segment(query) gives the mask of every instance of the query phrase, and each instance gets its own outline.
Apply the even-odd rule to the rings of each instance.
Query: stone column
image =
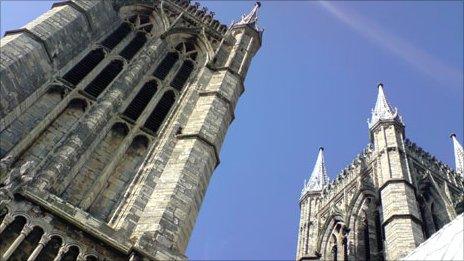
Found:
[[[34,261],[47,243],[50,241],[51,237],[48,233],[44,233],[41,238],[38,244],[38,245],[31,254],[27,260],[28,261]]]
[[[53,261],[60,261],[62,257],[69,249],[69,245],[62,245],[59,250],[56,256]]]
[[[27,224],[23,227],[23,228],[19,235],[12,244],[2,256],[2,260],[8,260],[11,255],[28,234],[32,231],[33,227],[31,225]]]
[[[11,223],[14,221],[14,216],[12,214],[8,213],[9,214],[6,214],[0,225],[0,235],[6,227]]]

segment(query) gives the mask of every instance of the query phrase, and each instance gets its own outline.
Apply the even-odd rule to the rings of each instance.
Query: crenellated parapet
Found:
[[[404,123],[396,108],[387,101],[382,84],[379,83],[377,101],[369,124],[370,142],[333,180],[323,183],[323,188],[316,186],[314,180],[321,172],[313,171],[310,181],[306,183],[299,201],[301,211],[297,252],[297,260],[370,260],[400,259],[454,218],[460,213],[464,212],[464,187],[462,175],[405,137]],[[457,169],[462,166],[464,151],[452,133]]]
[[[356,180],[361,178],[362,175],[368,174],[367,171],[371,167],[373,152],[373,148],[372,144],[368,144],[352,161],[352,162],[343,169],[339,173],[322,191],[321,196],[321,207],[329,202],[340,193],[349,186],[353,184]]]
[[[464,179],[453,169],[445,163],[441,161],[431,154],[419,146],[415,143],[408,139],[405,139],[405,145],[408,155],[417,165],[430,171],[430,173],[438,179],[447,181],[451,184],[455,186],[460,188],[464,188]]]

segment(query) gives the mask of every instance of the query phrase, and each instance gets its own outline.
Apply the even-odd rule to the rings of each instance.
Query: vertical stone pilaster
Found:
[[[383,221],[383,225],[385,233],[386,259],[398,259],[404,256],[411,251],[424,240],[421,225],[420,214],[415,194],[415,190],[410,180],[410,176],[403,144],[404,141],[402,137],[404,130],[404,126],[396,122],[381,122],[371,130],[376,153],[378,158],[377,168],[379,173],[380,195],[382,205]]]

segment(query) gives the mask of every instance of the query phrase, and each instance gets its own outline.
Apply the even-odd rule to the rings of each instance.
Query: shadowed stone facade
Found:
[[[186,0],[118,0],[98,1],[72,0],[54,4],[51,10],[19,30],[7,32],[1,41],[0,136],[0,260],[148,260],[186,259],[184,253],[211,176],[219,161],[219,153],[228,128],[234,118],[234,110],[244,89],[243,83],[252,59],[261,46],[262,32],[256,25],[259,2],[249,14],[229,27],[214,19],[214,13]]]
[[[464,180],[462,170],[464,154],[454,135],[453,140],[455,144],[457,172],[446,165],[405,137],[405,127],[397,109],[389,106],[383,91],[383,86],[379,84],[379,95],[369,123],[370,143],[333,181],[328,182],[322,148],[310,179],[304,186],[299,203],[301,210],[296,260],[396,260],[403,257],[438,230],[464,211]]]

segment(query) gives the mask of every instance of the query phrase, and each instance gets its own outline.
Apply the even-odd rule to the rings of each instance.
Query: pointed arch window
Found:
[[[126,109],[123,114],[124,115],[130,119],[135,122],[148,104],[157,91],[158,86],[156,81],[152,80],[144,84],[144,85],[134,98]]]
[[[176,75],[173,79],[170,85],[174,88],[179,91],[181,91],[191,74],[194,69],[194,65],[192,61],[188,60],[187,60],[182,63],[182,64]]]
[[[162,97],[146,121],[144,125],[144,127],[156,134],[161,125],[165,119],[167,115],[171,109],[175,101],[175,96],[174,92],[170,91],[167,91]]]
[[[193,43],[189,42],[182,42],[181,44],[177,45],[175,49],[180,52],[183,59],[182,65],[180,67],[175,76],[171,81],[170,86],[176,89],[176,90],[181,91],[184,86],[191,75],[195,67],[195,63],[197,56],[197,52]]]
[[[131,26],[127,23],[122,23],[119,27],[102,42],[102,45],[106,47],[111,50],[116,46],[129,34],[131,30]]]
[[[172,68],[179,58],[179,56],[177,52],[169,52],[161,62],[156,69],[153,74],[153,76],[154,76],[161,80],[164,80],[169,73]]]
[[[120,53],[121,56],[128,60],[131,60],[135,55],[143,46],[147,40],[147,39],[144,33],[139,32],[131,41]]]
[[[98,48],[90,52],[78,63],[63,76],[64,79],[75,86],[99,64],[104,58],[105,54],[102,48]]]
[[[123,68],[123,62],[120,60],[114,60],[106,66],[96,77],[84,90],[85,92],[95,98],[97,98],[103,91],[117,76],[122,70]]]

